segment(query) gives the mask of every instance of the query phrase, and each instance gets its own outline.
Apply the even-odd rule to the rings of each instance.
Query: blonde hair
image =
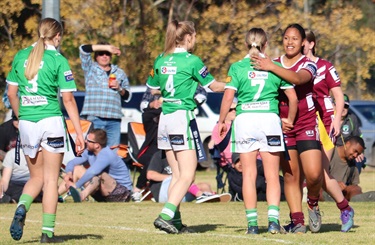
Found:
[[[254,54],[256,55],[262,52],[263,49],[267,42],[267,36],[265,32],[262,28],[251,28],[246,35],[245,41],[248,47],[250,56]]]
[[[182,21],[180,22],[176,20],[172,20],[168,25],[167,29],[165,42],[164,51],[165,55],[173,52],[177,45],[182,44],[184,44],[184,41],[185,35],[195,33],[194,23],[190,21]]]
[[[38,30],[38,34],[39,38],[29,55],[25,71],[25,76],[28,80],[32,80],[37,74],[42,60],[45,48],[45,40],[52,40],[58,33],[62,34],[63,29],[61,24],[56,20],[52,18],[45,18],[39,23]]]

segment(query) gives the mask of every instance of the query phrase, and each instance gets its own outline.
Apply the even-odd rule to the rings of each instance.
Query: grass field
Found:
[[[355,202],[351,203],[355,210],[355,226],[349,233],[340,233],[340,226],[339,211],[333,202],[321,202],[320,207],[323,212],[323,225],[320,233],[316,234],[309,232],[302,234],[273,235],[266,233],[267,223],[267,206],[265,202],[258,203],[258,212],[261,235],[245,235],[246,225],[243,204],[238,202],[224,203],[205,203],[201,204],[189,203],[182,203],[181,208],[183,221],[197,232],[193,234],[171,235],[159,231],[154,228],[152,223],[162,208],[162,204],[145,201],[141,203],[98,203],[94,202],[74,203],[70,200],[66,203],[58,204],[56,235],[65,239],[65,244],[213,244],[247,244],[251,243],[262,244],[336,244],[340,243],[371,244],[375,241],[375,202]],[[9,234],[9,228],[16,206],[11,204],[2,204],[0,208],[0,244],[20,244],[39,243],[41,232],[41,204],[33,204],[27,215],[23,238],[18,242],[13,241]],[[364,191],[375,190],[375,170],[367,169],[361,176],[361,185]],[[208,181],[215,187],[215,171],[198,171],[197,176],[197,181]],[[286,224],[288,220],[288,208],[286,203],[282,201],[281,206],[280,220],[282,224]],[[305,217],[307,217],[307,210],[305,209]]]

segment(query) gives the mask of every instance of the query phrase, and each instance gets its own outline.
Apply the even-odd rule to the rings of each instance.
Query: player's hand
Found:
[[[252,64],[254,68],[258,70],[270,71],[275,64],[273,62],[267,55],[263,55],[263,57],[262,57],[259,55],[252,55],[251,58],[251,66]]]
[[[292,122],[287,118],[283,118],[281,119],[282,123],[282,129],[283,133],[286,133],[293,129],[294,125],[293,127],[293,122]]]
[[[109,45],[108,50],[109,52],[113,54],[118,56],[121,55],[121,51],[118,47],[111,45]]]
[[[341,182],[338,182],[339,185],[342,191],[345,190],[346,186],[343,182],[339,181]]]
[[[225,123],[219,122],[218,123],[218,132],[221,138],[224,138],[227,132],[227,127]]]
[[[75,143],[76,144],[75,148],[77,155],[78,156],[79,156],[84,152],[85,148],[85,143],[83,137],[83,135],[77,135],[77,137]]]

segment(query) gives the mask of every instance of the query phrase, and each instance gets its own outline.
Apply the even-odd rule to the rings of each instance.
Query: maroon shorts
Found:
[[[297,129],[299,130],[294,129],[283,136],[285,136],[285,142],[287,147],[295,146],[297,145],[297,141],[318,141],[320,140],[319,133],[317,125],[310,125],[308,126],[303,128]]]

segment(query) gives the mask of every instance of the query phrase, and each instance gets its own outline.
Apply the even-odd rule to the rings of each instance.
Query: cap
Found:
[[[348,106],[350,105],[350,103],[349,96],[346,94],[344,94],[344,104]]]
[[[238,153],[232,153],[232,163],[234,163],[234,164],[240,160],[240,154]]]

